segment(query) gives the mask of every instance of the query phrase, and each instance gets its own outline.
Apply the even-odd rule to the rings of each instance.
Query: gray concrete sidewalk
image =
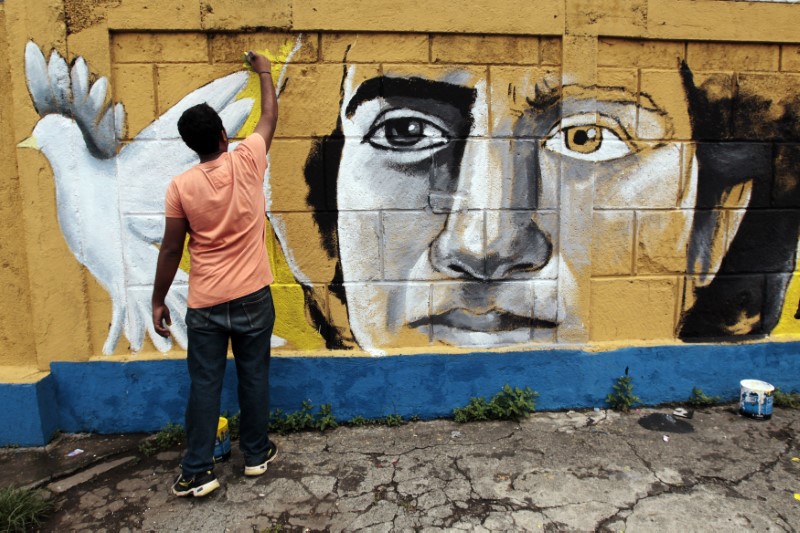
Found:
[[[414,530],[523,531],[796,531],[800,524],[800,443],[797,438],[800,411],[776,409],[772,420],[760,422],[738,416],[733,405],[697,411],[691,420],[667,419],[670,408],[644,409],[625,415],[605,411],[538,413],[518,424],[510,422],[456,424],[450,421],[415,422],[399,427],[340,428],[325,432],[274,436],[280,453],[263,478],[243,478],[243,463],[235,447],[232,459],[216,468],[223,487],[204,499],[177,499],[168,490],[177,473],[178,449],[143,459],[135,449],[141,436],[65,436],[47,449],[1,450],[3,466],[0,486],[40,486],[52,494],[58,509],[45,525],[45,531],[190,531],[217,532],[288,531],[410,531]],[[24,476],[48,455],[50,463],[36,475]],[[86,451],[72,458],[65,454],[76,447]]]

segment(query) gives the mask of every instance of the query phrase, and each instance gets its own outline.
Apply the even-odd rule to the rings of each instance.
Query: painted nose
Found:
[[[539,271],[550,261],[553,251],[552,240],[536,221],[534,194],[529,199],[523,191],[537,191],[538,167],[535,154],[522,157],[513,142],[501,142],[494,140],[470,140],[465,148],[452,209],[448,215],[445,226],[431,247],[431,262],[436,269],[450,278],[469,279],[484,281],[505,279],[517,274]]]

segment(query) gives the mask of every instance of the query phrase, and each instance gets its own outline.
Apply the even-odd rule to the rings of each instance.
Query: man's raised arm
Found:
[[[261,102],[261,111],[259,119],[253,132],[263,136],[268,153],[276,125],[278,116],[278,103],[274,86],[272,81],[270,61],[263,55],[250,51],[246,57],[254,72],[258,74],[260,82]]]

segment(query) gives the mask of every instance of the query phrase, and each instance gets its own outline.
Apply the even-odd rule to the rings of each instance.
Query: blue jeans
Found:
[[[248,466],[256,465],[265,462],[268,449],[270,342],[275,319],[275,314],[270,287],[267,287],[245,296],[207,308],[188,308],[185,320],[188,332],[187,362],[191,384],[186,416],[187,450],[182,463],[183,475],[189,477],[213,468],[213,452],[220,411],[220,398],[227,358],[228,343],[230,339],[238,376],[238,396],[240,411],[240,436],[239,445]]]

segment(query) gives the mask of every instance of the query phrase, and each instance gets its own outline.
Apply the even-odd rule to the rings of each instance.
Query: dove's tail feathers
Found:
[[[137,288],[126,290],[129,309],[128,317],[125,323],[125,334],[130,344],[130,348],[134,352],[141,350],[143,344],[147,323],[152,321],[152,314],[150,311],[143,313],[140,308],[140,302],[146,298],[145,291]]]
[[[187,328],[185,322],[185,315],[187,308],[187,295],[188,287],[184,285],[173,286],[166,297],[166,303],[170,311],[172,318],[172,326],[169,328],[174,339],[185,350],[188,346]]]
[[[124,127],[124,111],[119,103],[115,107],[108,101],[108,80],[102,77],[91,83],[88,67],[82,57],[78,57],[70,70],[65,60],[57,51],[53,50],[48,63],[37,45],[31,41],[27,43],[25,52],[26,74],[29,89],[34,106],[38,114],[42,117],[50,113],[60,114],[73,118],[80,127],[88,148],[94,156],[106,159],[115,155],[119,137]]]
[[[161,337],[155,330],[152,320],[152,307],[150,299],[150,292],[141,288],[128,290],[129,302],[129,315],[125,326],[126,332],[132,351],[137,352],[142,348],[146,331],[156,349],[161,352],[167,352],[174,346],[171,339]],[[166,303],[169,309],[172,323],[170,327],[172,337],[184,350],[188,344],[184,317],[187,306],[187,286],[183,285],[172,286],[168,293]]]
[[[130,303],[130,314],[127,326],[131,348],[134,352],[138,352],[143,346],[145,330],[148,332],[153,344],[158,351],[165,352],[171,348],[172,343],[169,339],[162,337],[156,333],[152,320],[152,308],[149,297],[144,290],[138,289],[129,292]]]
[[[112,319],[108,334],[102,350],[104,355],[113,355],[123,330],[123,327],[126,323],[126,309],[124,304],[112,303]]]

